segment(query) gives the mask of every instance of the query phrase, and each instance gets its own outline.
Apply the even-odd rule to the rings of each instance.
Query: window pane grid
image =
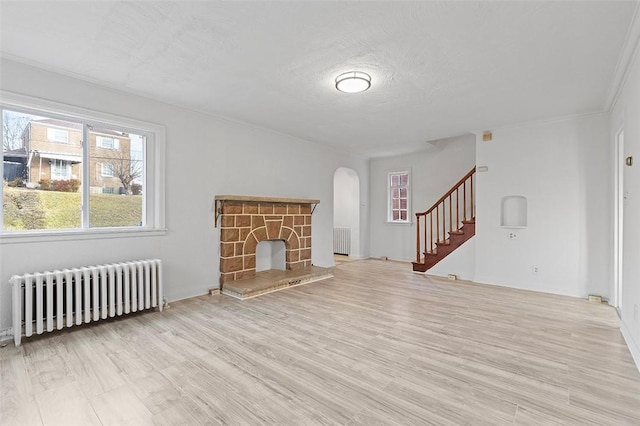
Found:
[[[409,193],[408,189],[409,181],[409,172],[395,172],[389,174],[389,212],[388,217],[390,221],[403,222],[409,222]]]

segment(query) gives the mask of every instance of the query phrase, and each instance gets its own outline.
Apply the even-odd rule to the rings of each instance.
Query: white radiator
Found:
[[[10,281],[13,289],[13,328],[15,345],[19,347],[24,325],[24,333],[27,337],[81,324],[157,307],[161,312],[163,304],[162,265],[160,259],[135,261],[26,274],[12,277]]]
[[[351,232],[351,228],[347,227],[334,227],[333,236],[334,234],[333,243],[333,248],[334,254],[339,254],[348,255],[350,254]]]

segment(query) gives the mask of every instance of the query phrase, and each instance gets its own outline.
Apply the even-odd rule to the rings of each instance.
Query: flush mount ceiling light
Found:
[[[366,73],[362,72],[355,71],[351,71],[339,75],[336,79],[336,89],[342,92],[349,93],[358,93],[363,92],[370,88],[371,84],[371,76]]]

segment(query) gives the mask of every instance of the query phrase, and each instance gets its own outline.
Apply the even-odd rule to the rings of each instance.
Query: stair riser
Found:
[[[436,243],[436,248],[437,252],[434,254],[428,253],[424,259],[424,263],[419,263],[413,262],[413,271],[421,272],[425,272],[434,266],[475,235],[475,222],[468,222],[467,220],[459,230],[464,233],[455,233],[449,234],[449,241],[447,244],[439,243],[441,244]]]

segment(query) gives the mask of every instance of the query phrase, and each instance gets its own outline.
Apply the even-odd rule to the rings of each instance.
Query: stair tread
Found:
[[[425,272],[427,271],[438,263],[445,257],[446,257],[475,235],[475,226],[468,228],[466,233],[464,230],[464,225],[470,225],[475,225],[475,219],[463,221],[463,225],[460,229],[449,232],[450,238],[444,241],[435,242],[433,251],[423,252],[423,257],[420,258],[419,262],[412,262],[414,271],[419,272]],[[440,247],[442,251],[438,252],[438,247]]]
[[[420,225],[419,216],[424,216],[424,236],[421,242],[420,226],[418,230],[417,242],[418,246],[417,262],[412,262],[413,271],[426,272],[458,248],[475,235],[476,231],[474,209],[474,195],[472,190],[471,209],[467,210],[466,197],[463,212],[464,219],[460,221],[458,208],[456,205],[456,218],[454,223],[452,215],[453,208],[451,198],[451,194],[460,189],[470,179],[473,186],[473,177],[476,171],[475,167],[457,183],[433,207],[422,213],[417,214],[419,227]],[[445,199],[449,196],[449,221],[448,225],[450,228],[457,227],[447,232],[441,227],[446,227],[447,221],[444,215],[446,208]],[[431,236],[427,242],[427,234],[429,223],[426,218],[430,215]],[[436,213],[436,228],[438,232],[434,236],[433,220],[434,209]],[[443,216],[441,221],[438,214],[441,203]],[[442,241],[433,241],[434,237],[438,240],[441,235],[448,238]],[[459,206],[460,200],[456,198],[456,202]],[[424,247],[424,252],[420,253],[422,247]],[[469,213],[473,217],[466,217]]]

